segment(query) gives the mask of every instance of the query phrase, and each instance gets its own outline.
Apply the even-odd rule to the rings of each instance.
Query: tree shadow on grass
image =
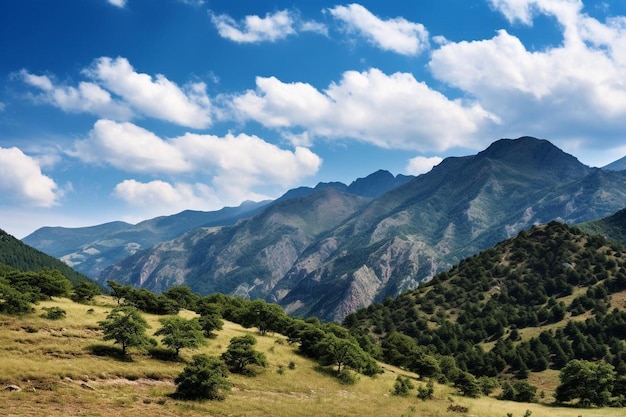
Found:
[[[186,361],[178,355],[172,350],[158,347],[148,349],[148,353],[153,359],[170,362],[176,362],[185,363]]]
[[[122,349],[118,347],[104,344],[94,344],[87,347],[88,350],[93,354],[97,356],[104,356],[113,358],[119,361],[126,362],[131,362],[134,360],[128,355],[123,353]]]

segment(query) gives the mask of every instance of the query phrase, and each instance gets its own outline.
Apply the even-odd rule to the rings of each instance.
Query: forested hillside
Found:
[[[623,246],[557,222],[535,227],[461,262],[449,271],[437,275],[432,281],[400,296],[358,311],[346,317],[344,323],[353,333],[371,336],[382,349],[381,359],[418,370],[425,365],[412,361],[406,353],[412,350],[437,357],[452,356],[457,367],[476,376],[510,376],[516,379],[525,379],[532,372],[563,368],[573,360],[602,361],[616,370],[615,396],[626,395],[626,259]],[[407,351],[406,344],[413,347]]]
[[[75,286],[81,283],[92,281],[87,277],[75,271],[63,262],[55,258],[37,250],[23,243],[19,240],[4,231],[0,229],[0,264],[4,264],[21,271],[38,271],[45,268],[57,270]]]

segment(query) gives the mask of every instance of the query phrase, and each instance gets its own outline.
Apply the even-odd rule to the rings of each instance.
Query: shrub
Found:
[[[44,312],[41,316],[47,319],[54,320],[58,320],[62,319],[66,317],[66,311],[62,309],[59,307],[43,307]]]
[[[227,372],[225,364],[218,358],[205,355],[195,355],[191,363],[185,367],[181,374],[176,377],[175,382],[177,385],[175,396],[182,399],[197,400],[224,400],[231,387],[230,383],[227,379]]]
[[[408,395],[410,391],[415,387],[412,382],[408,377],[404,377],[399,374],[394,384],[393,395],[404,396]]]
[[[429,380],[425,387],[423,384],[418,387],[418,392],[417,397],[421,399],[422,400],[432,399],[434,394],[434,385],[432,381],[433,380]]]

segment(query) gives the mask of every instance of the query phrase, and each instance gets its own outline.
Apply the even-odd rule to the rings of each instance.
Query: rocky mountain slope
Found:
[[[499,140],[477,155],[447,158],[430,172],[415,178],[373,199],[355,196],[341,185],[333,184],[293,192],[289,199],[276,202],[250,218],[228,227],[197,229],[173,241],[161,243],[149,251],[138,253],[104,272],[99,279],[111,279],[160,291],[174,284],[186,284],[199,293],[221,292],[261,298],[280,303],[290,313],[303,316],[314,315],[326,320],[340,320],[351,311],[414,287],[467,256],[489,247],[536,223],[546,223],[554,219],[572,223],[579,223],[612,214],[626,206],[626,173],[589,168],[547,141],[525,137],[514,140]]]
[[[227,207],[217,211],[206,212],[187,210],[171,216],[163,216],[141,222],[135,225],[123,222],[113,222],[84,228],[43,227],[24,238],[23,242],[46,253],[62,260],[77,271],[93,278],[97,277],[106,267],[116,263],[140,250],[148,249],[157,243],[175,238],[190,230],[203,226],[217,226],[230,225],[243,218],[251,216],[267,204],[267,202],[245,202],[237,207]]]

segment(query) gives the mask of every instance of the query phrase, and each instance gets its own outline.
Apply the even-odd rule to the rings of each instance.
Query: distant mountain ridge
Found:
[[[175,238],[188,231],[201,226],[220,226],[232,224],[242,218],[250,216],[266,205],[269,201],[257,202],[246,201],[237,207],[226,207],[217,211],[207,212],[188,210],[169,216],[162,216],[144,221],[134,225],[123,222],[113,222],[95,226],[79,228],[43,227],[22,239],[24,243],[59,258],[76,270],[89,276],[95,278],[107,267],[140,250],[146,250],[159,242]]]
[[[124,222],[112,222],[94,226],[78,228],[52,227],[43,227],[22,239],[25,243],[60,259],[77,270],[93,278],[98,277],[104,269],[139,251],[149,249],[157,243],[174,239],[191,230],[201,227],[215,227],[231,225],[242,219],[249,217],[268,205],[294,198],[301,198],[324,188],[332,188],[365,197],[376,197],[393,188],[410,180],[413,176],[399,175],[395,177],[387,171],[380,170],[366,177],[358,179],[349,185],[340,182],[320,183],[314,188],[302,187],[290,190],[275,201],[245,202],[237,207],[226,207],[220,210],[208,212],[187,210],[174,215],[159,217],[143,221],[135,225]]]
[[[524,137],[515,140],[501,139],[474,156],[448,158],[428,172],[392,188],[377,198],[354,196],[344,184],[331,183],[291,191],[253,216],[232,226],[196,229],[170,242],[163,242],[146,252],[137,253],[103,272],[99,280],[111,279],[159,291],[175,284],[184,284],[201,293],[221,292],[278,302],[291,314],[339,321],[351,311],[414,287],[467,256],[471,255],[538,223],[546,223],[555,219],[574,224],[606,216],[626,207],[626,172],[611,172],[589,167],[545,140]],[[390,178],[384,173],[371,177]]]

